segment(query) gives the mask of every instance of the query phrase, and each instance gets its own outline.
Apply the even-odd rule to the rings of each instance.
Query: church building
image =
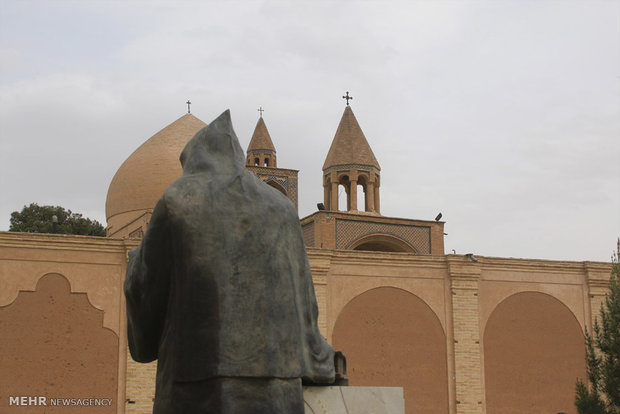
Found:
[[[444,252],[444,222],[382,216],[381,211],[381,167],[348,101],[322,166],[324,198],[315,212],[300,220],[319,308],[319,327],[329,343],[346,354],[350,386],[402,386],[407,413],[577,413],[573,405],[576,378],[586,379],[584,333],[590,332],[607,289],[611,264],[596,262],[576,262],[448,254]],[[206,124],[188,112],[148,139],[125,160],[110,183],[106,201],[107,237],[0,232],[0,367],[0,412],[26,412],[10,404],[10,396],[37,396],[110,400],[110,404],[92,408],[94,413],[150,413],[154,396],[156,363],[140,364],[133,361],[128,353],[123,285],[128,251],[137,246],[148,226],[156,201],[182,172],[178,157],[187,142]],[[247,149],[246,168],[298,206],[298,170],[279,167],[289,160],[277,160],[277,137],[272,138],[261,114]],[[31,413],[83,413],[84,407],[47,405],[28,407]],[[339,191],[346,192],[346,203],[339,205]]]

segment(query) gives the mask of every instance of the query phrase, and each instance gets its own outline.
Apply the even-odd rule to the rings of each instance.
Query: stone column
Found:
[[[366,185],[366,207],[367,205],[366,211],[371,212],[375,211],[374,202],[374,189],[375,187],[374,182],[368,182]]]
[[[351,172],[350,177],[350,201],[349,210],[353,210],[356,211],[358,210],[357,205],[357,184],[358,176],[357,172]]]
[[[331,201],[330,205],[327,209],[336,211],[339,209],[338,202],[338,182],[333,180],[331,182]]]
[[[350,211],[351,209],[351,192],[350,183],[349,181],[348,186],[345,182],[344,189],[345,187],[346,199],[346,211]]]
[[[329,211],[331,203],[330,198],[330,194],[331,190],[330,183],[328,176],[324,175],[323,183],[324,191],[324,203],[325,206]]]
[[[375,212],[380,213],[380,206],[379,187],[379,177],[376,177],[376,183],[374,187],[374,206]]]
[[[483,412],[484,391],[483,386],[483,360],[482,362],[479,317],[479,305],[478,296],[481,268],[479,263],[475,263],[465,256],[447,256],[452,298],[452,310],[454,341],[454,374],[456,385],[456,413],[461,414],[479,414]]]

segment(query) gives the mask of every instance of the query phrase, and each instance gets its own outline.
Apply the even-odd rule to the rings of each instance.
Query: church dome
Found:
[[[112,180],[108,190],[106,202],[106,216],[108,227],[108,235],[112,235],[129,223],[147,212],[151,212],[166,188],[182,174],[182,170],[179,159],[180,154],[187,143],[199,130],[207,125],[202,121],[189,113],[178,119],[155,134],[132,153],[124,162],[118,170]]]

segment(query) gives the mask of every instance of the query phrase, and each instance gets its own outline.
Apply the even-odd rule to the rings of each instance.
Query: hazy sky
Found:
[[[262,104],[265,120],[277,149],[279,167],[299,169],[300,216],[311,214],[323,197],[321,168],[345,106],[342,96],[348,90],[355,99],[350,104],[381,166],[381,206],[383,215],[431,220],[441,211],[446,224],[445,250],[489,256],[608,261],[620,232],[620,1],[235,1],[0,1],[0,230],[8,230],[10,213],[32,202],[62,206],[105,223],[105,200],[110,180],[123,161],[144,141],[186,112],[185,100],[192,99],[192,113],[207,123],[229,107],[242,146],[247,147]]]

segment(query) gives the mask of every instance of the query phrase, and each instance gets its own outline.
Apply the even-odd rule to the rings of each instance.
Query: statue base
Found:
[[[342,387],[336,386],[304,386],[303,389],[305,408],[305,414],[345,414],[349,413],[364,414],[404,414],[405,410],[403,392],[402,387],[357,387],[346,386]]]

